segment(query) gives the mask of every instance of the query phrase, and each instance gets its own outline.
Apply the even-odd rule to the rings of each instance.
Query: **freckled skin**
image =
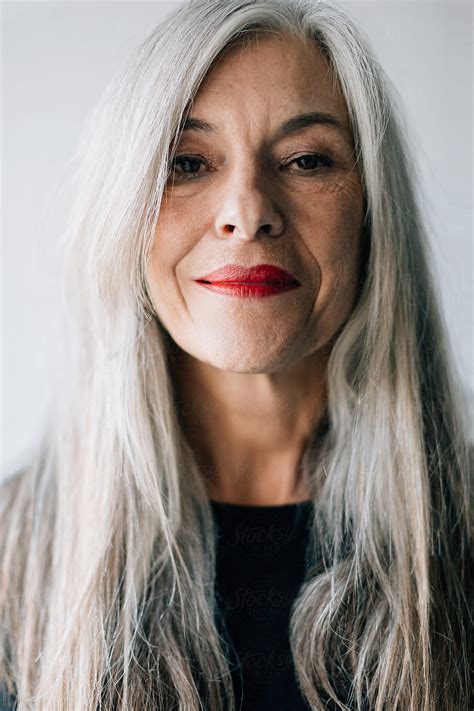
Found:
[[[193,130],[183,132],[175,156],[193,156],[191,178],[189,164],[175,163],[162,202],[148,274],[151,295],[159,318],[180,348],[179,385],[184,396],[203,406],[188,424],[204,461],[215,473],[214,498],[226,496],[226,500],[263,501],[271,487],[278,502],[292,500],[295,468],[306,436],[322,411],[325,400],[324,374],[330,349],[328,344],[353,311],[360,271],[364,201],[360,176],[355,161],[346,105],[325,59],[314,44],[274,35],[228,50],[206,76],[191,107],[190,115],[216,125],[215,135]],[[231,262],[249,266],[264,262],[278,264],[294,275],[303,286],[267,299],[243,299],[213,293],[192,281]],[[276,127],[293,116],[315,110],[334,115],[348,134],[326,125],[312,125],[274,142]],[[309,154],[330,157],[330,165],[318,158],[317,169],[309,170],[314,163],[295,160]],[[233,475],[237,471],[259,472],[258,477]]]

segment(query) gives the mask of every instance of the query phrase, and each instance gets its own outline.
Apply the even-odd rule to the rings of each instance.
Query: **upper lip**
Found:
[[[249,267],[236,264],[229,264],[210,273],[204,276],[197,278],[196,281],[217,282],[242,283],[250,282],[255,283],[281,283],[294,282],[299,283],[295,277],[284,269],[278,266],[264,263]]]

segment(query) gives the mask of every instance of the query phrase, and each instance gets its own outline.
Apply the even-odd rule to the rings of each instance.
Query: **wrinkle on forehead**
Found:
[[[228,100],[232,98],[241,115],[250,125],[257,120],[255,107],[263,104],[265,108],[260,117],[268,124],[268,117],[282,116],[298,112],[292,109],[297,106],[315,108],[338,114],[349,129],[349,118],[346,104],[337,80],[326,58],[314,41],[300,39],[289,35],[267,34],[256,38],[252,36],[244,43],[230,46],[210,69],[199,89],[192,105],[193,112],[199,113],[200,108],[210,100],[212,110],[220,113],[229,109]],[[215,101],[215,97],[225,97],[226,103],[221,106]]]

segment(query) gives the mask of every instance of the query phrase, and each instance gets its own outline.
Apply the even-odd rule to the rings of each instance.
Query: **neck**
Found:
[[[326,371],[328,355],[313,354],[284,371],[254,374],[222,371],[181,351],[176,362],[175,377],[180,404],[179,412],[184,433],[194,452],[201,469],[209,496],[212,500],[247,505],[278,505],[313,499],[307,474],[301,468],[301,461],[309,441],[323,417],[326,407]]]

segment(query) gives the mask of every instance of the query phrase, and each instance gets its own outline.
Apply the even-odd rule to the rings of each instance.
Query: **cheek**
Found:
[[[362,214],[357,205],[350,203],[345,202],[334,205],[334,210],[328,215],[328,229],[326,233],[322,251],[327,266],[334,274],[335,287],[339,289],[346,289],[351,293],[356,287],[359,275],[362,229]]]
[[[316,261],[330,269],[334,268],[335,273],[348,272],[358,269],[361,241],[364,204],[362,191],[359,180],[346,180],[341,185],[332,187],[324,191],[316,190],[304,196],[304,200],[298,200],[295,212],[299,216],[298,221],[301,226],[299,230],[304,237],[305,244]]]
[[[314,310],[322,326],[324,321],[328,328],[332,328],[347,317],[352,310],[357,292],[359,282],[362,241],[362,225],[364,210],[363,197],[359,182],[353,184],[345,183],[343,187],[322,193],[316,191],[299,204],[296,211],[300,214],[298,230],[302,237],[310,259],[321,274],[321,282],[314,306]]]
[[[175,275],[176,267],[186,251],[186,229],[190,229],[178,217],[179,213],[161,208],[147,268],[147,279],[151,297],[158,315],[166,322],[166,316],[177,300],[178,296]]]
[[[171,278],[180,262],[187,255],[206,228],[205,216],[207,211],[202,210],[202,204],[191,207],[188,202],[174,198],[173,201],[162,206],[158,220],[150,259],[152,267],[154,273],[160,273],[163,278]]]
[[[158,315],[169,330],[177,325],[184,312],[188,311],[179,277],[179,274],[196,245],[209,227],[209,206],[202,200],[196,201],[173,196],[173,200],[163,198],[147,269],[147,278],[151,297]]]

